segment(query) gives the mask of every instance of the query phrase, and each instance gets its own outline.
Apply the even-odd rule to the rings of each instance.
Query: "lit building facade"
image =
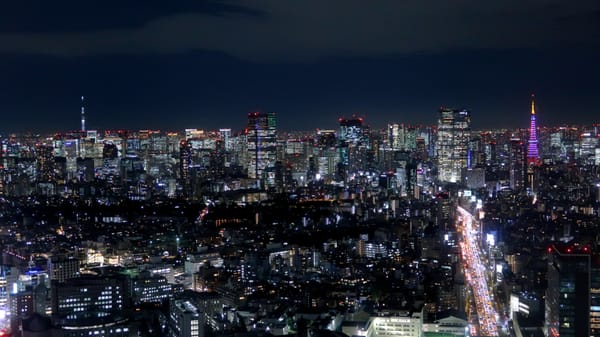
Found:
[[[247,160],[248,178],[260,180],[267,178],[265,175],[268,169],[275,167],[277,151],[276,132],[276,114],[273,112],[262,113],[258,112],[252,112],[248,114],[247,137],[247,146],[248,156]],[[274,172],[272,179],[274,182]]]
[[[125,276],[91,276],[87,275],[80,278],[70,279],[62,283],[53,283],[51,288],[52,312],[54,323],[62,329],[64,336],[77,337],[92,336],[96,335],[114,337],[121,337],[130,336],[133,331],[129,324],[125,314],[126,305],[125,301],[128,297]]]
[[[389,147],[393,150],[397,151],[404,150],[405,146],[405,130],[404,125],[394,124],[390,124],[388,127],[388,141]]]
[[[169,317],[169,327],[170,327],[168,336],[173,337],[203,337],[204,333],[203,324],[200,313],[197,307],[189,301],[177,300],[171,301]]]
[[[54,164],[53,147],[49,145],[41,144],[36,145],[36,150],[37,172],[38,170],[37,180],[43,182],[54,182]]]
[[[423,337],[423,321],[422,312],[405,313],[399,312],[397,313],[391,313],[371,318],[367,325],[367,329],[366,337],[387,337],[391,336],[396,337]]]
[[[54,281],[63,282],[68,279],[80,277],[80,262],[78,259],[71,256],[60,255],[56,255],[49,258],[47,264],[47,268],[50,279]]]
[[[526,166],[526,150],[524,142],[517,138],[513,138],[510,142],[510,147],[509,176],[510,186],[513,190],[518,191],[522,190],[525,186],[526,178],[525,179],[527,169]]]
[[[591,263],[589,248],[571,245],[564,247],[558,247],[554,245],[548,248],[548,286],[546,292],[546,303],[545,324],[548,336],[574,337],[585,336],[590,336],[590,285]]]
[[[179,150],[179,172],[184,192],[184,194],[189,195],[191,192],[191,177],[192,155],[192,146],[190,142],[186,140],[181,140]]]
[[[341,141],[356,145],[365,141],[363,126],[363,118],[357,117],[351,118],[339,118],[339,138]]]
[[[132,279],[133,295],[134,304],[149,303],[161,303],[172,297],[172,285],[168,283],[167,279],[160,275],[152,274],[149,272],[145,271],[136,277]]]
[[[438,179],[442,182],[456,183],[461,181],[461,170],[467,167],[468,159],[468,151],[471,129],[471,116],[470,111],[465,109],[459,110],[442,108],[439,115],[436,147],[438,168]]]
[[[349,172],[354,172],[358,170],[365,170],[372,161],[368,161],[368,153],[371,148],[370,129],[369,127],[363,124],[363,118],[354,116],[351,118],[342,118],[338,119],[339,125],[339,132],[338,137],[339,143],[338,147],[339,159],[339,163]]]

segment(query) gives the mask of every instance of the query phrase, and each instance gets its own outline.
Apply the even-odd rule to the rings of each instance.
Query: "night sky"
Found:
[[[509,0],[503,1],[455,0],[362,0],[154,1],[3,1],[0,10],[0,132],[71,130],[79,128],[80,95],[87,96],[87,129],[146,128],[177,130],[185,128],[243,128],[247,111],[276,111],[281,130],[306,130],[335,127],[338,116],[362,115],[375,128],[391,122],[434,124],[440,106],[471,108],[474,127],[527,127],[530,94],[535,91],[539,125],[600,122],[600,0]]]

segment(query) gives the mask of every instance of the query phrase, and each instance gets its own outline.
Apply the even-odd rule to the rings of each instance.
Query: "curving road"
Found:
[[[462,233],[462,240],[460,244],[463,261],[463,265],[465,269],[465,275],[468,283],[472,289],[475,302],[479,325],[479,336],[499,336],[496,320],[497,314],[492,302],[486,276],[486,269],[481,260],[479,245],[477,244],[476,231],[473,227],[474,220],[473,215],[463,208],[457,205],[457,210],[459,214],[458,230]]]

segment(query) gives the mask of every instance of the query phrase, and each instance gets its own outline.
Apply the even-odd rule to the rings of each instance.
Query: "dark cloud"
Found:
[[[474,127],[527,127],[529,94],[536,91],[540,125],[597,122],[600,60],[600,3],[596,0],[512,0],[498,1],[452,0],[377,0],[324,0],[125,1],[86,1],[75,2],[19,1],[0,3],[0,93],[1,131],[75,129],[79,124],[79,96],[86,95],[89,128],[198,128],[242,127],[247,110],[276,111],[281,129],[307,129],[334,126],[339,115],[363,114],[373,127],[384,127],[386,122],[435,123],[437,109],[440,105],[472,108]]]
[[[3,29],[0,35],[0,52],[69,56],[133,53],[178,53],[197,50],[221,52],[241,59],[262,62],[310,62],[330,57],[376,57],[412,53],[436,53],[451,50],[486,49],[500,50],[513,48],[544,47],[556,45],[598,45],[600,28],[596,19],[600,4],[597,0],[560,1],[556,0],[518,1],[443,0],[413,1],[385,0],[367,3],[361,0],[300,0],[296,1],[258,0],[251,2],[231,1],[211,2],[201,1],[198,6],[185,8],[160,2],[149,2],[148,7],[109,5],[94,15],[94,7],[80,5],[76,10],[68,10],[72,19],[81,11],[94,18],[93,22],[104,20],[105,24],[90,24],[82,28],[77,25],[60,29],[44,29],[43,25],[36,31],[29,29]],[[111,15],[107,8],[113,8],[115,15]]]
[[[68,0],[62,1],[30,0],[28,1],[8,1],[0,4],[0,32],[7,33],[38,33],[42,32],[56,33],[91,32],[96,31],[129,28],[137,28],[162,17],[191,12],[217,16],[222,16],[232,13],[241,13],[256,16],[263,14],[234,2],[225,2],[214,0],[178,1],[146,0],[142,1],[114,0],[94,0],[82,1]]]

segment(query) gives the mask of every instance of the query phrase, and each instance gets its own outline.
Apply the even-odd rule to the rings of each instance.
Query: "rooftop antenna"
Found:
[[[86,131],[85,124],[85,113],[84,100],[84,96],[81,96],[81,131]]]

